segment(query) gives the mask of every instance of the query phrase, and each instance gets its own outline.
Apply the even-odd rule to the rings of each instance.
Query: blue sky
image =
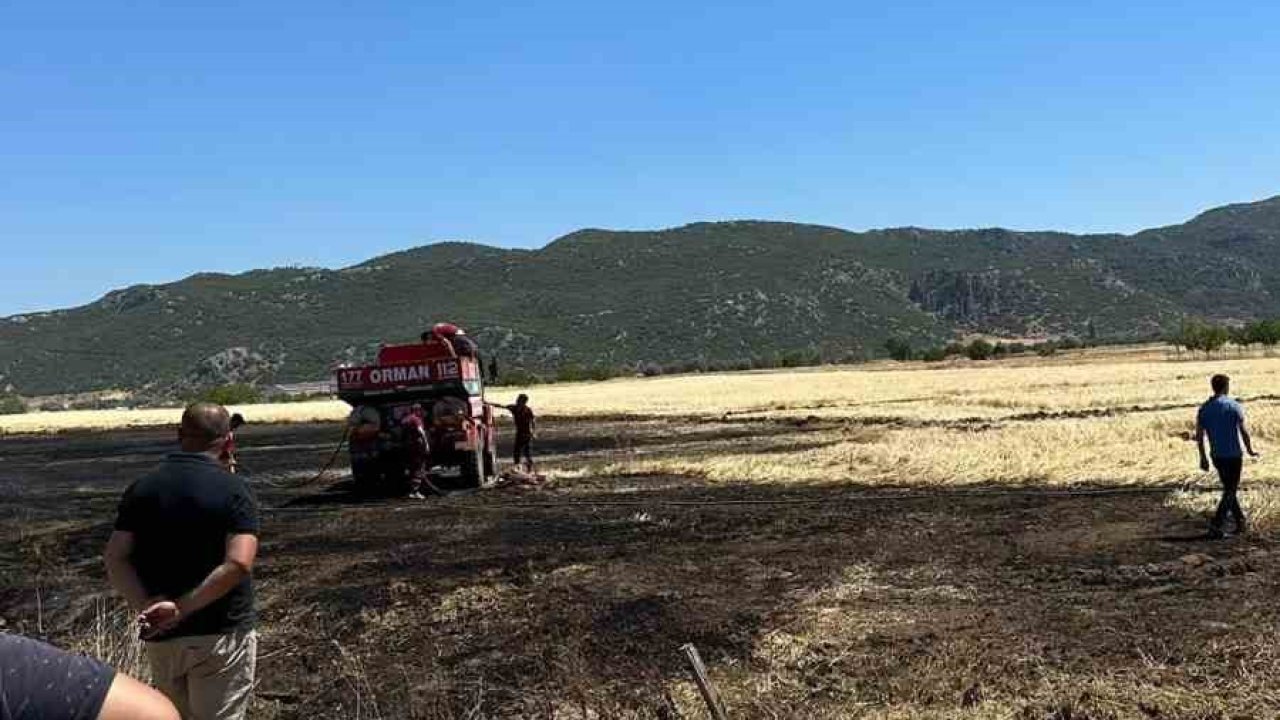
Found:
[[[1123,231],[1180,221],[1207,207],[1280,195],[1280,7],[1273,3],[1131,2],[667,2],[329,2],[9,2],[0,4],[0,315],[89,302],[115,286],[174,280],[199,270],[235,271],[288,264],[339,266],[397,249],[451,238],[510,246],[539,246],[578,227],[657,228],[699,220],[757,218],[814,222],[858,229],[901,225]]]

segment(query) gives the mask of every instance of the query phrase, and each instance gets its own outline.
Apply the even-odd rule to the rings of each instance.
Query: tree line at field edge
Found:
[[[1180,352],[1184,349],[1192,353],[1203,352],[1207,358],[1228,344],[1232,344],[1244,351],[1254,345],[1261,345],[1269,353],[1280,341],[1280,318],[1271,318],[1238,325],[1216,324],[1197,319],[1186,319],[1167,340]]]
[[[890,358],[897,361],[921,360],[928,362],[939,362],[955,357],[964,357],[976,361],[990,360],[1015,355],[1021,355],[1033,352],[1040,356],[1051,356],[1060,351],[1089,347],[1098,343],[1088,343],[1073,337],[1068,337],[1036,343],[992,341],[982,338],[974,339],[967,343],[953,342],[946,345],[936,345],[922,350],[915,348],[908,339],[896,336],[888,339],[884,344],[884,348]]]

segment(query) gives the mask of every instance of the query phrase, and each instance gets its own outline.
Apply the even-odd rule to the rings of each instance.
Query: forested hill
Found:
[[[141,285],[115,291],[84,307],[0,319],[0,384],[26,394],[236,381],[283,382],[324,378],[335,363],[367,358],[381,341],[411,339],[434,320],[449,319],[468,328],[503,367],[548,372],[566,366],[612,368],[700,363],[723,365],[799,352],[841,359],[882,355],[885,339],[897,335],[925,345],[970,332],[1017,336],[1096,333],[1101,339],[1151,337],[1188,315],[1235,321],[1280,313],[1280,198],[1210,210],[1183,224],[1126,235],[1079,235],[994,229],[943,231],[910,228],[857,232],[810,225],[757,221],[700,223],[663,231],[623,232],[589,229],[567,235],[538,250],[511,250],[464,243],[443,243],[387,255],[341,270],[286,268],[232,275],[200,274],[166,285]]]

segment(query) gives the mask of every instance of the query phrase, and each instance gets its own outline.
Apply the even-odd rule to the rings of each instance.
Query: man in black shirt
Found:
[[[47,644],[23,636],[0,633],[0,720],[180,720],[174,706],[156,691],[94,659],[66,652]]]
[[[503,408],[512,413],[515,429],[515,439],[513,447],[513,464],[519,469],[522,458],[525,462],[525,471],[534,472],[534,464],[531,453],[531,445],[535,435],[535,428],[536,416],[528,402],[528,394],[520,393],[514,405],[490,405]]]
[[[254,679],[257,640],[251,574],[258,547],[257,503],[242,479],[225,471],[219,460],[230,434],[227,409],[212,403],[196,403],[185,409],[179,432],[181,451],[168,455],[157,470],[135,482],[124,494],[106,551],[107,572],[113,586],[137,612],[157,688],[170,698],[186,720],[239,720],[244,717]]]

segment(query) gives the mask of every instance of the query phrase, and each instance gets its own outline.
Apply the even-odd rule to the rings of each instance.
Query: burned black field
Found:
[[[345,490],[345,460],[316,480],[342,432],[338,424],[251,426],[242,434],[243,457],[263,510],[263,545],[257,578],[263,635],[254,718],[707,718],[678,648],[696,644],[733,718],[1265,718],[1280,715],[1276,546],[1267,533],[1218,543],[1203,537],[1203,519],[1169,501],[1174,487],[1091,484],[1087,492],[995,485],[897,487],[846,480],[798,485],[713,481],[695,474],[591,474],[582,459],[615,447],[623,435],[631,452],[693,452],[699,442],[750,445],[766,434],[791,433],[798,444],[816,430],[802,423],[704,424],[674,445],[660,423],[562,421],[549,425],[539,447],[554,482],[537,490],[497,489],[446,498],[362,501]],[[0,615],[4,627],[105,656],[126,666],[136,662],[126,616],[109,596],[99,558],[120,492],[171,448],[171,430],[8,437],[0,440],[3,542],[0,546]]]

